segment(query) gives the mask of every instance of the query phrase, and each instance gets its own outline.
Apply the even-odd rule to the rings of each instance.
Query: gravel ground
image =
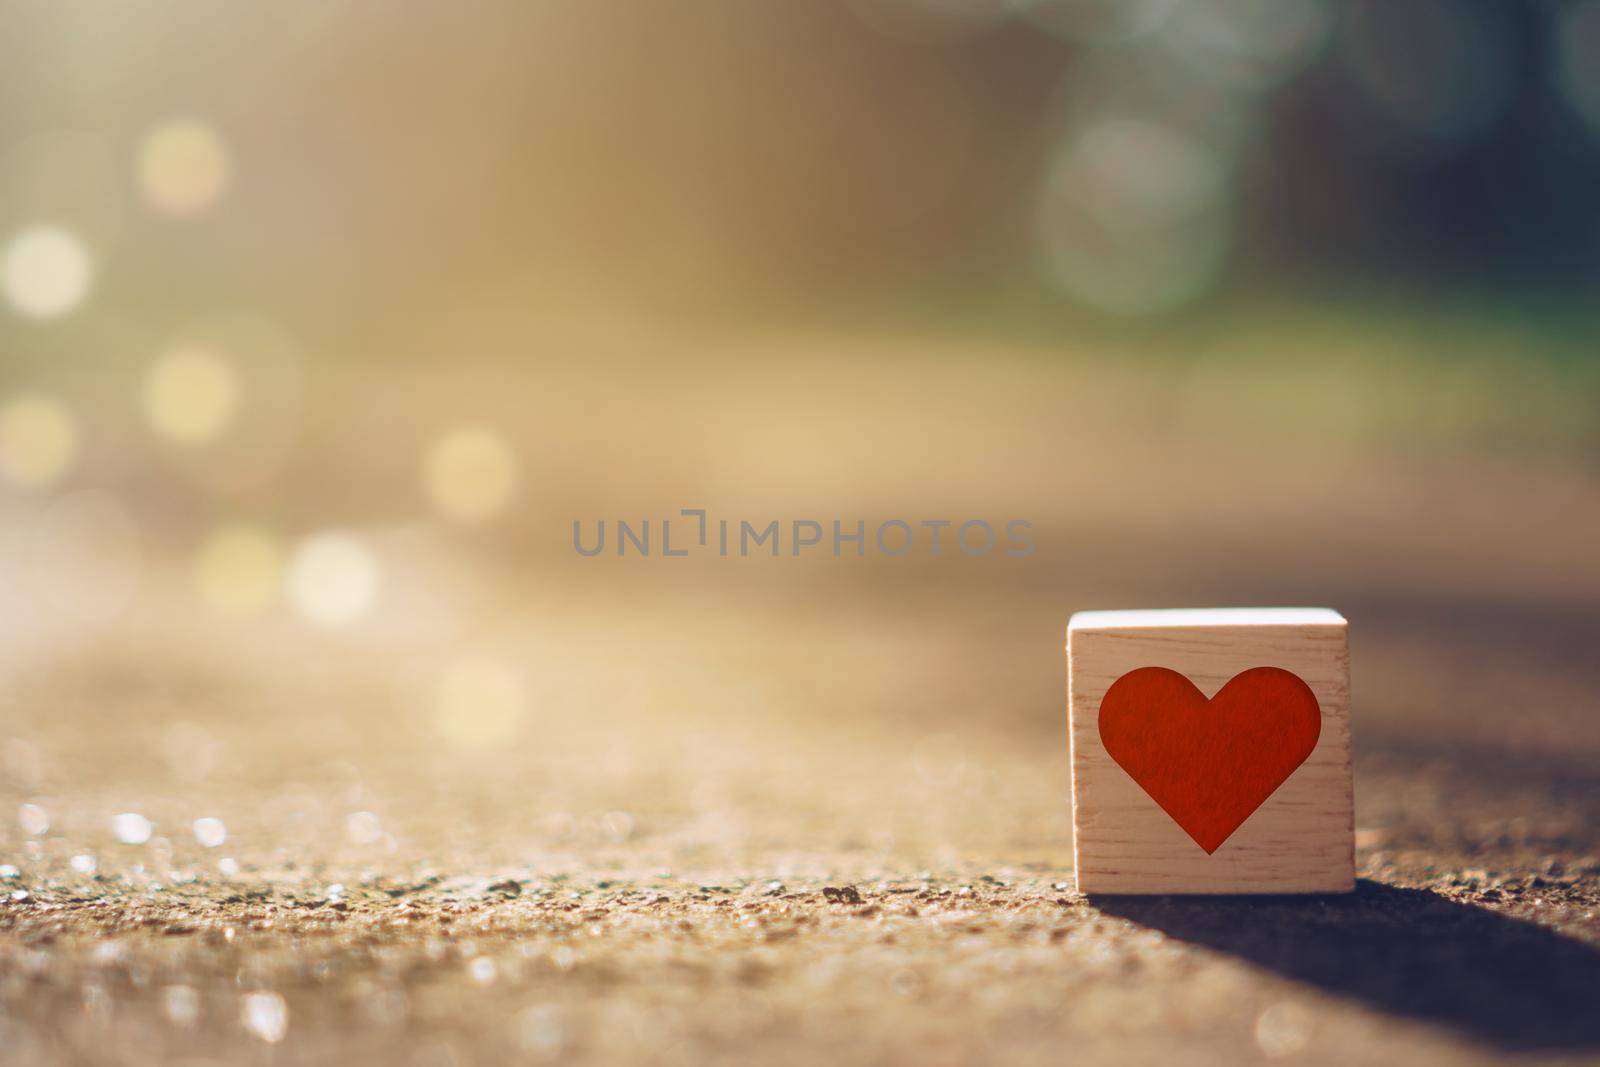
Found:
[[[889,714],[854,722],[841,710],[802,723],[788,707],[831,685],[773,662],[787,687],[760,695],[771,721],[728,712],[730,693],[688,689],[714,706],[689,710],[598,663],[579,689],[616,689],[632,715],[553,717],[514,747],[454,751],[409,726],[359,651],[325,674],[271,676],[284,651],[263,637],[254,669],[234,651],[232,689],[212,659],[171,659],[134,671],[113,647],[93,648],[101,676],[70,699],[101,706],[95,732],[52,716],[27,687],[61,688],[59,667],[22,684],[23,727],[7,747],[12,780],[0,914],[0,1050],[10,1063],[309,1062],[491,1063],[509,1060],[856,1062],[1236,1062],[1266,1057],[1315,1062],[1499,1062],[1508,1054],[1593,1060],[1600,1051],[1600,788],[1593,770],[1550,754],[1500,761],[1467,744],[1418,748],[1379,715],[1358,738],[1359,892],[1332,899],[1084,899],[1072,889],[1065,758],[1057,707],[1030,723],[964,714],[974,679],[928,677],[915,738]],[[811,654],[824,650],[822,616],[790,613],[784,625]],[[644,674],[692,678],[688,635]],[[187,716],[196,703],[241,706],[232,714],[149,722],[153,705]],[[758,657],[763,638],[722,635],[717,656]],[[1018,658],[989,638],[991,679],[1013,672]],[[368,734],[316,717],[323,706],[343,706]]]

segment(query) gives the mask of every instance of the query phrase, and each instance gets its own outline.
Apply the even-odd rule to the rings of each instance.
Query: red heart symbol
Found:
[[[1307,684],[1291,672],[1275,667],[1256,667],[1237,674],[1209,701],[1187,677],[1165,667],[1144,667],[1123,674],[1107,690],[1099,710],[1099,734],[1105,750],[1175,822],[1209,854],[1214,853],[1314,750],[1320,734],[1321,714],[1317,699]]]

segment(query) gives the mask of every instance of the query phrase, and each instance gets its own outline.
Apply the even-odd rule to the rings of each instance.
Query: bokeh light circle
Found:
[[[37,224],[25,228],[15,234],[6,245],[0,265],[0,284],[8,301],[16,311],[28,317],[42,319],[58,318],[74,310],[88,296],[94,276],[93,257],[84,242],[71,230],[52,224]]]
[[[1333,18],[1324,0],[1184,0],[1161,26],[1158,36],[1166,55],[1183,66],[1184,71],[1193,78],[1246,92],[1263,92],[1276,87],[1308,65],[1322,50],[1330,36]]]
[[[225,824],[219,819],[212,817],[203,817],[194,821],[192,828],[196,840],[204,848],[217,848],[227,841],[228,834]]]
[[[284,565],[284,553],[279,538],[265,528],[240,523],[220,526],[209,535],[194,560],[193,578],[201,597],[211,606],[225,612],[242,613],[260,610],[274,602],[281,588]]]
[[[360,845],[367,845],[377,843],[383,835],[382,825],[379,816],[370,811],[357,811],[346,816],[346,836],[350,842]]]
[[[1178,128],[1152,119],[1108,118],[1089,123],[1066,142],[1047,180],[1040,207],[1039,236],[1051,279],[1068,295],[1099,310],[1122,315],[1143,315],[1173,310],[1198,296],[1213,282],[1220,269],[1231,237],[1229,165],[1220,151]]]
[[[138,149],[137,172],[139,186],[147,204],[160,213],[176,217],[187,217],[202,214],[216,204],[227,188],[231,171],[229,156],[223,141],[209,124],[194,118],[178,118],[161,123],[147,133]]]
[[[227,429],[238,408],[239,388],[236,375],[228,362],[211,350],[203,347],[184,346],[164,354],[150,368],[145,378],[142,398],[144,414],[149,425],[158,434],[178,444],[195,445],[214,440]]]
[[[1414,0],[1401,6],[1379,0],[1357,0],[1349,5],[1342,40],[1344,55],[1353,80],[1376,111],[1424,145],[1454,145],[1468,142],[1491,128],[1505,113],[1516,90],[1517,76],[1512,50],[1513,24],[1505,13],[1489,5],[1465,4],[1449,0]]]
[[[376,558],[364,542],[352,535],[338,532],[327,532],[310,537],[298,546],[291,557],[288,572],[288,596],[295,610],[308,621],[321,626],[336,627],[355,623],[370,613],[379,597],[380,571]]]
[[[111,831],[119,842],[130,845],[139,845],[150,841],[154,828],[153,823],[144,815],[134,812],[126,812],[114,815],[110,821]]]
[[[187,324],[163,346],[142,382],[142,414],[154,434],[178,447],[163,450],[163,460],[213,494],[235,497],[270,481],[282,468],[300,432],[304,389],[302,352],[274,323],[248,313],[211,314]]]
[[[436,687],[433,722],[440,734],[451,742],[466,747],[480,747],[506,740],[513,735],[524,713],[526,700],[522,677],[514,667],[497,659],[474,657],[450,663],[441,674]]]
[[[33,489],[47,487],[58,482],[71,467],[79,452],[79,434],[76,421],[68,408],[55,398],[35,392],[24,392],[9,398],[0,409],[0,474],[17,487]]]
[[[284,998],[279,993],[268,991],[259,991],[246,994],[241,1003],[241,1021],[245,1029],[255,1037],[269,1044],[276,1044],[284,1039],[289,1023],[289,1008]]]
[[[424,490],[429,501],[440,514],[453,520],[470,523],[485,521],[502,512],[512,500],[517,484],[516,458],[510,446],[501,435],[485,427],[469,426],[450,431],[436,439],[429,448],[423,464]]]
[[[42,806],[31,803],[24,803],[19,807],[18,816],[18,821],[24,833],[33,836],[39,836],[44,834],[49,830],[50,824],[49,814]]]
[[[1556,76],[1558,88],[1570,107],[1588,123],[1595,134],[1600,137],[1600,0],[1582,0],[1567,7],[1559,16],[1556,45]]]

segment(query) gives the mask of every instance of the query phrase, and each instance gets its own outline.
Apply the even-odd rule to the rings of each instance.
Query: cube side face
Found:
[[[1293,623],[1082,626],[1075,620],[1068,639],[1068,685],[1075,863],[1078,889],[1086,893],[1167,894],[1335,893],[1353,890],[1354,874],[1347,626],[1342,620]],[[1142,667],[1166,667],[1187,676],[1208,699],[1238,673],[1262,665],[1283,668],[1300,677],[1314,692],[1321,712],[1321,731],[1311,755],[1214,853],[1208,855],[1103,749],[1097,716],[1107,689],[1123,674]]]

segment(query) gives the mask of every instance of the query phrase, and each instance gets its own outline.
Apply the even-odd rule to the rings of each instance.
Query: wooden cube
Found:
[[[1200,894],[1339,893],[1354,889],[1347,622],[1328,609],[1273,608],[1079,612],[1070,619],[1067,638],[1069,720],[1076,880],[1081,893]]]

